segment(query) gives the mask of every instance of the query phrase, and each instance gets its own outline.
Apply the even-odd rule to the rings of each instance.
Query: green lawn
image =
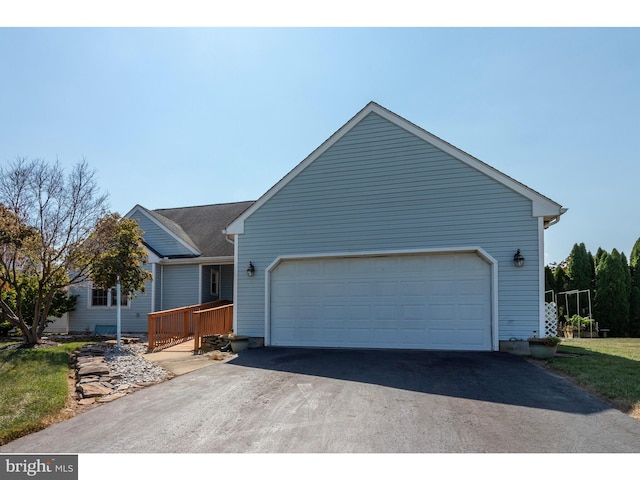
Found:
[[[640,361],[640,338],[588,338],[584,339],[564,339],[557,352],[564,355],[557,356],[547,362],[547,366],[574,379],[577,384],[602,397],[624,412],[640,419]]]
[[[69,357],[71,352],[80,348],[84,343],[75,342],[47,348],[0,350],[0,445],[45,427],[47,423],[47,418],[57,415],[65,406],[68,396]],[[0,343],[1,348],[8,343]]]

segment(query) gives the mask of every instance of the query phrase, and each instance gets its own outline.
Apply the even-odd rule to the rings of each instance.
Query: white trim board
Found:
[[[445,152],[495,180],[532,201],[532,216],[544,218],[547,226],[557,222],[566,209],[550,199],[443,140],[374,102],[370,102],[360,111],[285,176],[236,219],[223,231],[227,234],[244,234],[244,222],[248,218],[271,198],[295,178],[320,156],[351,130],[370,113],[375,113]]]

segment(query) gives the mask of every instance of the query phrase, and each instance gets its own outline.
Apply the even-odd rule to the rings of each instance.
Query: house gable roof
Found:
[[[233,257],[233,245],[227,241],[226,237],[222,232],[225,226],[254,203],[253,201],[219,204],[150,210],[137,204],[126,216],[129,217],[134,216],[137,211],[148,217],[163,230],[190,251],[193,257]]]
[[[532,201],[532,216],[537,217],[543,217],[545,228],[557,222],[566,209],[550,199],[445,141],[374,102],[370,102],[344,125],[323,143],[230,224],[225,229],[225,234],[240,234],[244,232],[244,221],[309,166],[313,162],[369,115],[374,113],[445,152],[497,181],[507,187]]]

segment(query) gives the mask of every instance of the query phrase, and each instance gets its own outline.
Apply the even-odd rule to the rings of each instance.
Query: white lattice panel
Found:
[[[545,303],[545,336],[557,336],[557,305],[552,302],[548,303]]]

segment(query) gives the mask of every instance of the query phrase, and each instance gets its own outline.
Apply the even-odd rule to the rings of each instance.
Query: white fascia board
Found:
[[[122,217],[129,218],[131,218],[132,217],[134,212],[137,210],[143,208],[138,204],[137,204],[127,213]]]
[[[154,223],[159,227],[166,233],[191,252],[195,255],[199,255],[202,253],[191,246],[160,222],[152,215],[151,215],[147,209],[137,204],[126,216],[130,219],[132,217],[134,212],[138,211]]]
[[[384,118],[413,134],[432,145],[500,183],[532,201],[532,216],[537,217],[559,216],[564,213],[561,205],[512,178],[487,164],[412,123],[392,112],[380,107],[374,111]]]
[[[367,115],[372,111],[372,109],[376,104],[371,102],[323,143],[272,187],[251,206],[225,229],[226,234],[244,234],[244,221],[263,205],[271,198],[309,166],[314,161],[341,138]]]
[[[314,161],[353,128],[365,117],[372,112],[377,114],[396,125],[495,180],[532,201],[532,216],[537,217],[553,217],[562,215],[563,211],[562,206],[541,194],[443,140],[374,102],[371,102],[360,111],[263,195],[248,209],[226,228],[225,234],[244,234],[244,221],[304,170]]]

